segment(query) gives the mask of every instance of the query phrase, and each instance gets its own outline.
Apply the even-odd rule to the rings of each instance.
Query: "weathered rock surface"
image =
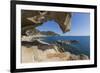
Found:
[[[21,21],[22,27],[23,28],[25,28],[30,27],[27,29],[32,28],[30,26],[32,25],[33,27],[34,28],[41,25],[42,23],[48,21],[49,20],[53,20],[58,23],[60,27],[63,32],[66,32],[70,30],[71,22],[71,12],[63,12],[49,11],[42,11],[28,10],[22,10],[21,13],[21,17],[22,23]],[[22,32],[24,31],[23,29]],[[26,28],[25,30],[27,30]]]
[[[56,51],[56,50],[52,48],[50,50],[50,48],[45,50],[45,51],[40,49],[39,50],[37,46],[33,46],[29,48],[28,48],[24,46],[22,46],[22,63],[28,63],[32,62],[30,63],[35,62],[43,62],[47,61],[45,62],[50,61],[65,61],[78,60],[88,60],[89,59],[88,56],[84,55],[85,54],[77,55],[73,54],[69,52],[65,52],[61,53]]]

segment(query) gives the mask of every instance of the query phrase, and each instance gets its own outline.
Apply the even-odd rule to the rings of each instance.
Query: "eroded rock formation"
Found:
[[[47,11],[42,11],[28,10],[22,10],[21,13],[21,18],[22,30],[22,34],[23,34],[25,30],[29,29],[33,29],[38,26],[39,26],[44,22],[48,21],[49,20],[53,20],[58,23],[60,27],[63,32],[66,32],[70,30],[71,20],[71,13],[69,12],[61,12]]]

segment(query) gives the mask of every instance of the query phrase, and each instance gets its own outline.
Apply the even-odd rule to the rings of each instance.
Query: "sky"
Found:
[[[45,22],[44,24],[43,22],[43,25],[37,27],[36,29],[40,30],[41,31],[52,31],[61,35],[66,36],[89,36],[90,34],[90,14],[88,13],[81,13],[75,12],[77,13],[72,13],[71,24],[71,28],[69,32],[63,33],[58,24],[59,23],[57,23],[53,20]]]

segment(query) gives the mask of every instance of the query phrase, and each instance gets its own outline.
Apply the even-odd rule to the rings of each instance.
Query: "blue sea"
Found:
[[[50,36],[48,37],[44,37],[44,39],[46,42],[53,43],[54,41],[61,40],[76,40],[80,42],[78,43],[68,44],[64,44],[63,46],[65,51],[68,51],[74,54],[84,54],[89,56],[90,58],[90,36]]]

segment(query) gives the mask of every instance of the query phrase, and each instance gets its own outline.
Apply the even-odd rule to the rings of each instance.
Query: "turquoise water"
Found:
[[[68,51],[74,54],[84,54],[90,56],[90,36],[51,36],[49,37],[45,37],[44,39],[45,41],[50,43],[54,43],[54,41],[61,40],[75,40],[79,41],[79,43],[67,44],[63,44],[63,49],[64,47],[65,51]]]

